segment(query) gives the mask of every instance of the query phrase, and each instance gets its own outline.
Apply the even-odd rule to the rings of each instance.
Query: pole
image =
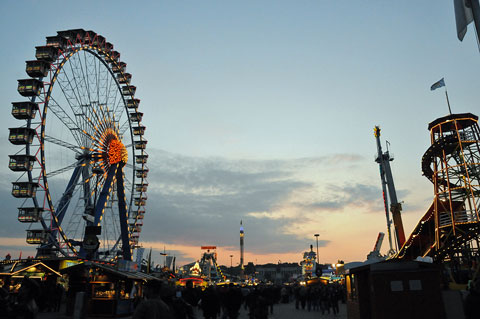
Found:
[[[319,253],[318,240],[319,234],[314,234],[314,235],[316,238],[317,254],[317,264],[319,264]]]
[[[452,115],[451,109],[450,105],[447,91],[446,86],[445,87],[445,93],[448,106],[450,115]]]

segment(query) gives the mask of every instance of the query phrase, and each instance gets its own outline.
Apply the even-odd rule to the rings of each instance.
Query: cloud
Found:
[[[223,158],[197,158],[179,155],[153,149],[150,153],[149,163],[150,171],[149,179],[150,183],[146,220],[149,222],[143,227],[142,239],[151,241],[160,240],[167,242],[198,246],[212,244],[230,247],[238,247],[239,223],[242,219],[246,233],[246,241],[256,245],[247,247],[253,252],[260,254],[302,251],[306,245],[303,237],[292,233],[290,227],[296,220],[299,213],[292,213],[288,208],[301,207],[303,211],[317,208],[314,203],[294,202],[301,199],[297,194],[315,192],[317,186],[314,181],[301,176],[304,170],[322,169],[326,164],[337,165],[352,164],[363,159],[357,155],[341,156],[347,160],[339,164],[338,155],[313,158],[305,158],[289,160],[231,160]],[[326,245],[329,240],[323,240],[319,245]],[[155,233],[150,230],[154,227],[159,231]]]
[[[328,184],[324,186],[324,190],[319,197],[324,197],[311,202],[305,201],[296,203],[296,205],[305,209],[320,211],[343,211],[348,207],[362,208],[368,212],[377,212],[378,210],[383,208],[383,203],[381,198],[382,190],[380,186],[371,185],[359,183],[354,183],[350,184],[341,184],[343,185]],[[407,196],[409,192],[408,190],[401,190],[397,192],[403,196]]]
[[[332,171],[339,171],[359,165],[364,161],[363,157],[353,154],[334,154],[327,156],[282,160],[251,160],[214,157],[199,158],[170,153],[162,150],[150,149],[148,166],[150,170],[147,207],[140,242],[147,249],[152,247],[157,257],[165,246],[176,255],[178,261],[188,262],[199,258],[201,245],[216,245],[229,255],[239,249],[239,224],[242,219],[245,230],[245,251],[252,259],[261,256],[301,256],[311,242],[312,229],[319,221],[322,211],[340,211],[350,205],[361,203],[368,204],[378,199],[379,188],[365,184],[347,184],[344,180],[326,182]],[[20,223],[16,219],[18,200],[10,196],[11,184],[2,182],[0,198],[10,213],[3,219],[13,226],[0,228],[0,237],[20,237],[28,226]],[[331,240],[325,236],[319,243],[320,248],[331,244]]]
[[[338,185],[329,184],[324,187],[330,191],[325,193],[328,199],[316,201],[306,205],[306,207],[319,209],[323,209],[331,211],[339,211],[344,209],[350,205],[369,207],[378,202],[379,196],[382,192],[381,188],[375,186],[356,183],[352,184]]]

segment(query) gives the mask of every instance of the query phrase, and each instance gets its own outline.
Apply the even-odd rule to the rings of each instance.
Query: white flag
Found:
[[[166,267],[170,269],[171,269],[173,258],[173,256],[166,256]]]
[[[467,25],[473,21],[473,15],[469,0],[454,0],[454,5],[456,24],[458,40],[462,41],[467,31]],[[473,0],[476,1],[478,0]]]
[[[144,251],[145,249],[140,247],[138,249],[137,247],[136,263],[138,264],[138,268],[141,269],[141,265],[143,257]]]

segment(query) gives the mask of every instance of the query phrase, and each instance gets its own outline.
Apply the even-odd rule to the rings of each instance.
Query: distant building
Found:
[[[281,283],[294,281],[298,277],[302,276],[302,268],[299,264],[295,263],[281,263],[277,264],[270,263],[262,265],[255,265],[255,276],[258,280],[266,282]]]

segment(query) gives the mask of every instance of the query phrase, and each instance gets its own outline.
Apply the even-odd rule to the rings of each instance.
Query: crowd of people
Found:
[[[192,281],[188,281],[185,287],[176,286],[166,281],[153,280],[147,283],[144,289],[143,297],[136,300],[132,319],[154,319],[158,318],[173,319],[191,319],[195,318],[216,319],[237,319],[241,309],[248,314],[250,319],[267,319],[274,311],[274,305],[280,303],[289,303],[294,302],[297,311],[322,311],[320,312],[338,314],[338,302],[345,302],[345,292],[343,286],[336,284],[308,286],[294,285],[271,285],[241,286],[233,284],[219,285],[212,285],[205,288],[194,287]],[[61,302],[65,300],[65,291],[61,285],[49,280],[40,282],[25,277],[22,281],[17,293],[10,293],[4,288],[7,283],[0,288],[0,313],[6,318],[35,318],[38,312],[55,312],[60,310]]]
[[[11,292],[9,288],[9,283],[7,280],[0,288],[0,318],[35,318],[38,312],[59,312],[65,290],[61,284],[56,283],[55,278],[48,278],[44,281],[37,281],[25,276],[21,281],[18,290],[14,293]]]
[[[307,311],[321,311],[322,315],[326,313],[330,315],[331,311],[334,315],[337,315],[339,311],[339,302],[345,303],[346,299],[345,286],[334,283],[334,284],[310,286],[310,287],[303,286],[299,287],[298,286],[294,289],[295,295],[295,305],[296,309],[301,308],[303,310],[307,309]]]
[[[250,319],[267,319],[274,310],[274,304],[295,302],[295,306],[298,311],[318,311],[324,314],[338,314],[339,309],[338,302],[345,302],[345,291],[344,286],[338,284],[318,285],[308,287],[297,285],[262,285],[241,287],[233,284],[220,286],[210,286],[203,290],[198,287],[193,287],[192,282],[187,282],[186,287],[173,288],[160,282],[152,282],[146,288],[146,299],[140,302],[136,308],[133,319],[156,318],[189,319],[196,318],[198,314],[206,319],[226,318],[233,319],[238,318],[240,310],[243,306]]]

